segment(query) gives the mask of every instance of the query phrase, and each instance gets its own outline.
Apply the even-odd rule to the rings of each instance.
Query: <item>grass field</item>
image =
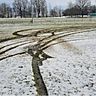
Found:
[[[63,31],[70,30],[70,27],[75,27],[79,27],[79,29],[85,28],[86,30],[86,26],[88,28],[92,28],[96,27],[96,18],[82,18],[84,19],[80,18],[34,18],[34,22],[33,25],[30,21],[32,20],[29,18],[21,18],[23,19],[17,18],[8,18],[10,19],[2,18],[4,19],[0,19],[0,40],[6,38],[14,37],[12,35],[13,32],[24,29],[30,29],[30,28],[38,30],[36,29],[40,29],[44,28],[42,29],[50,28],[54,28],[63,27],[66,29]],[[78,28],[74,28],[76,29]]]
[[[27,96],[45,95],[54,96],[96,96],[96,63],[96,18],[64,18],[66,17],[58,18],[49,17],[47,18],[34,18],[34,23],[32,24],[30,18],[11,18],[7,19],[5,18],[0,18],[0,96],[5,95],[14,95],[18,96],[22,95]]]

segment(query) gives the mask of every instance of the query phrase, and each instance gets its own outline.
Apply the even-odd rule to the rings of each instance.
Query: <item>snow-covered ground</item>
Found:
[[[40,66],[41,73],[42,75],[50,96],[96,96],[96,31],[90,31],[92,32],[87,32],[71,35],[67,37],[60,39],[65,41],[69,41],[60,44],[54,45],[45,50],[46,53],[54,58],[49,59],[43,62],[43,66]],[[22,95],[35,96],[36,94],[36,89],[34,85],[35,84],[33,80],[32,70],[31,66],[32,60],[31,56],[27,54],[23,55],[20,55],[8,58],[4,60],[0,61],[0,95],[17,95],[15,96]],[[23,51],[22,47],[17,47],[19,48],[15,48],[15,49],[5,53],[5,55],[7,55],[11,53],[16,51],[21,50]],[[55,42],[59,42],[61,40],[56,40]],[[2,54],[0,57],[1,58]]]
[[[41,67],[41,71],[47,86],[49,94],[51,95],[62,96],[96,96],[96,31],[92,31],[92,32],[81,33],[64,38],[64,40],[69,40],[70,42],[60,44],[52,46],[45,51],[46,52],[50,55],[55,57],[54,58],[49,60],[44,61],[44,65]],[[77,40],[78,39],[80,40]],[[77,41],[74,41],[75,40]]]

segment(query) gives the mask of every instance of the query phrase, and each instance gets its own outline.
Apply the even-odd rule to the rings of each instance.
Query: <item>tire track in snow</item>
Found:
[[[34,77],[35,78],[35,81],[37,85],[36,86],[38,90],[37,90],[38,94],[40,94],[40,95],[48,95],[47,91],[46,90],[47,90],[46,86],[45,86],[41,73],[40,73],[40,70],[39,70],[39,65],[38,64],[40,64],[40,61],[41,59],[39,57],[40,54],[42,54],[42,52],[40,54],[38,54],[38,49],[37,50],[35,50],[37,52],[37,54],[34,54],[35,55],[35,57],[33,56],[32,67],[34,71],[34,76],[36,76]],[[44,50],[50,46],[51,46],[51,42],[55,41],[62,38],[64,38],[65,36],[68,36],[73,34],[77,34],[82,32],[88,32],[88,30],[84,31],[83,29],[82,31],[78,31],[78,32],[70,32],[65,34],[65,33],[61,35],[59,34],[59,35],[55,36],[55,34],[54,35],[50,36],[50,38],[48,37],[47,38],[45,37],[45,38],[41,39],[41,41],[39,42],[40,43],[40,48],[39,49],[40,49],[39,51],[42,50],[42,51]],[[25,54],[26,52],[16,53],[17,54],[9,55],[9,56],[1,58],[0,60],[3,60],[5,59],[13,56],[16,56],[17,55]],[[7,52],[7,51],[11,50],[17,47],[22,46],[22,44],[21,45],[14,46],[9,48],[9,49],[6,50],[5,51],[1,52],[2,55],[4,52]],[[17,35],[17,38],[21,37],[20,38],[24,38],[24,37],[31,37],[31,36],[34,36],[34,35],[30,34],[24,36],[24,35],[21,35],[20,33],[19,35],[21,35],[21,36],[19,36]],[[39,33],[42,34],[42,30],[41,31],[37,31],[37,33],[35,33],[35,35],[37,39]],[[57,30],[55,29],[55,30],[54,29],[50,31],[53,32],[53,30],[54,30],[54,33],[55,31],[60,31],[60,29],[58,30],[58,29]],[[37,77],[37,75],[35,75],[36,70],[37,70],[37,74],[40,74],[38,75],[39,77]],[[43,32],[46,32],[46,33],[49,32],[50,30],[48,30],[47,31],[45,30]],[[40,82],[43,82],[42,85],[39,85],[40,84]],[[41,89],[41,87],[40,86],[43,86],[44,89]],[[40,80],[39,83],[37,82],[39,78]],[[15,33],[15,35],[18,34],[18,32],[17,33]],[[39,61],[35,59],[37,59],[39,58]],[[34,63],[35,63],[35,66],[34,66]],[[44,91],[44,92],[41,92],[41,91]],[[37,69],[35,70],[36,67]],[[62,29],[61,31],[63,31]],[[39,86],[40,88],[38,88]],[[66,42],[66,41],[65,41]],[[42,43],[43,43],[43,44]],[[54,44],[54,43],[53,43]],[[38,54],[38,55],[37,55]],[[35,60],[35,61],[34,61]],[[37,62],[38,61],[38,62]],[[37,69],[38,69],[38,70]],[[37,79],[36,79],[37,78]],[[37,83],[38,83],[38,84]],[[45,91],[44,91],[45,90]]]

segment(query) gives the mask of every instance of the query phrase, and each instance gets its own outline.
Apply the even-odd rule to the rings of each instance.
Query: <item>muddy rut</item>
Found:
[[[31,57],[32,55],[32,68],[34,76],[35,85],[37,86],[35,86],[37,89],[37,95],[43,96],[42,95],[48,96],[48,92],[42,76],[40,72],[39,66],[42,66],[43,65],[43,61],[49,59],[47,58],[52,58],[54,57],[50,56],[43,52],[46,49],[51,46],[59,43],[63,43],[63,42],[67,44],[64,44],[66,45],[71,48],[71,47],[76,49],[76,48],[68,44],[67,43],[68,42],[63,39],[61,38],[63,38],[70,35],[77,34],[82,32],[86,32],[94,30],[92,29],[87,28],[86,30],[81,30],[80,32],[80,28],[77,27],[78,31],[77,29],[74,33],[74,31],[76,28],[71,28],[73,31],[69,32],[71,31],[68,31],[68,29],[64,29],[63,27],[59,28],[54,28],[42,29],[34,31],[31,32],[33,29],[29,29],[21,30],[15,32],[12,34],[16,36],[14,37],[2,40],[0,42],[1,47],[0,48],[0,61],[5,59],[11,57],[18,55],[26,54],[26,53],[30,54]],[[27,50],[28,51],[21,51],[17,53],[13,54],[13,53],[9,55],[7,55],[5,54],[11,50],[15,49],[19,47],[23,47],[26,46]],[[26,31],[30,31],[31,33],[29,33],[25,35],[21,33],[23,32],[28,32]],[[58,41],[57,43],[55,42],[55,43],[52,41]],[[17,40],[19,42],[14,42]],[[35,43],[35,44],[32,43],[36,42]],[[24,39],[26,40],[21,40]],[[4,43],[5,45],[2,44]],[[26,39],[27,38],[29,39]]]

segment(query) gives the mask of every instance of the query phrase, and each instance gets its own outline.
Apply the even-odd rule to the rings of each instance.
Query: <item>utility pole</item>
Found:
[[[33,2],[32,1],[34,0],[30,0],[31,2],[31,15],[32,19],[31,21],[33,24],[34,19],[33,21]]]

